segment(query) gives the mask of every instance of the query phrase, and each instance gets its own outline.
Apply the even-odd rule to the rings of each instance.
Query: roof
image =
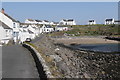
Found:
[[[26,19],[29,21],[35,21],[32,19]]]
[[[4,15],[11,19],[13,22],[17,22],[17,21],[7,14],[5,12]]]
[[[113,21],[113,19],[107,19],[104,21]]]
[[[113,22],[120,22],[120,20],[116,20]]]
[[[68,21],[65,19],[63,19],[63,21]]]
[[[45,22],[49,22],[50,21],[44,20]]]
[[[27,31],[32,34],[35,33],[30,30]]]
[[[13,29],[11,28],[4,23],[0,21],[0,26],[1,26],[5,29]]]
[[[43,22],[40,20],[34,20],[37,22]]]
[[[89,20],[89,22],[94,22],[96,20]]]
[[[68,19],[68,21],[75,21],[72,19]]]

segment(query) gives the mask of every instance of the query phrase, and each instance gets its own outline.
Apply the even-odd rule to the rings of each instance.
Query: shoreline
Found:
[[[101,53],[101,54],[98,52],[82,51],[69,49],[71,48],[67,46],[62,44],[56,44],[56,43],[55,39],[54,41],[50,38],[46,37],[48,36],[43,36],[43,38],[39,41],[33,44],[38,48],[39,51],[43,56],[46,62],[47,66],[49,66],[50,70],[52,74],[55,78],[89,78],[93,79],[98,78],[96,79],[105,78],[109,78],[113,77],[111,78],[118,77],[120,72],[119,71],[119,63],[120,55],[108,54]]]
[[[84,36],[82,37],[71,37],[57,38],[51,38],[57,43],[63,43],[65,45],[78,44],[116,44],[120,43],[119,41],[111,40],[103,38],[105,37],[99,36],[96,37],[92,36]]]

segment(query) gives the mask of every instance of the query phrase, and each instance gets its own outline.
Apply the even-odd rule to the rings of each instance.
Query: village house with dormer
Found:
[[[105,19],[105,25],[114,24],[114,19]]]
[[[114,24],[120,24],[120,20],[116,20],[115,19]]]
[[[59,25],[76,25],[76,24],[75,20],[71,19],[66,20],[68,19],[62,19],[59,23]]]
[[[88,23],[88,25],[95,25],[96,23],[96,21],[94,20],[89,20]]]

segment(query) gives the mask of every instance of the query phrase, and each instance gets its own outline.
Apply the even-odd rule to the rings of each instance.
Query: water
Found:
[[[93,51],[104,52],[120,52],[120,44],[81,44],[79,45],[71,45],[72,48],[77,49],[81,49]]]

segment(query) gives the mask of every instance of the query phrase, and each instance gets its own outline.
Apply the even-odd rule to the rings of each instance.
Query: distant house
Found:
[[[96,23],[96,21],[94,20],[89,20],[88,25],[95,25]]]
[[[43,34],[45,32],[46,33],[55,31],[54,30],[54,28],[49,25],[44,25],[41,27]]]
[[[35,20],[37,24],[42,24],[44,23],[40,20]]]
[[[67,31],[68,29],[68,27],[56,26],[55,29],[55,31]]]
[[[67,19],[62,19],[59,23],[59,25],[76,25],[76,24],[75,20],[71,19],[65,20]]]
[[[21,23],[20,26],[21,26],[20,29],[21,33],[20,31],[20,41],[23,42],[28,38],[33,39],[35,39],[38,35],[39,37],[40,32],[41,34],[42,32],[40,28],[42,27],[38,24],[34,24],[26,23]]]
[[[25,23],[36,24],[37,22],[35,20],[31,19],[27,19],[26,18]]]
[[[50,25],[59,25],[59,22],[52,22],[54,21],[50,22]]]
[[[68,19],[67,21],[67,25],[76,25],[75,20],[71,19]]]
[[[12,39],[12,32],[13,32],[12,28],[11,28],[4,23],[0,21],[0,43],[3,44],[7,44],[9,41],[10,40]]]
[[[47,20],[43,20],[42,23],[46,25],[50,25],[50,22]]]
[[[18,42],[17,41],[19,38],[19,29],[20,25],[19,21],[17,21],[7,14],[5,13],[3,7],[0,13],[0,20],[5,24],[11,28],[12,28],[13,32],[13,34],[12,32],[14,42]]]
[[[106,19],[105,21],[105,25],[114,24],[114,19]]]
[[[120,20],[116,20],[115,19],[114,24],[120,24]]]

